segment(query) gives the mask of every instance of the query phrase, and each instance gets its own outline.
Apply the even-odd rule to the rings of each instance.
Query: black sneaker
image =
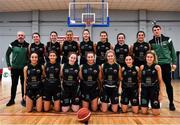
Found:
[[[172,103],[170,103],[169,106],[169,110],[171,111],[175,111],[176,109],[174,104]]]
[[[10,100],[6,105],[6,106],[10,106],[15,104],[14,100]]]
[[[21,101],[21,105],[25,107],[26,107],[26,103],[24,99]]]

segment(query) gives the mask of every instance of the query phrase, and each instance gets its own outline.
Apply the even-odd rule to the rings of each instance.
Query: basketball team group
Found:
[[[138,31],[137,33],[135,42],[131,45],[127,45],[125,42],[126,37],[124,33],[119,33],[117,36],[117,42],[114,47],[108,40],[108,35],[106,31],[100,31],[100,41],[95,44],[90,38],[90,33],[88,29],[84,29],[82,33],[82,42],[79,43],[73,40],[73,31],[69,29],[66,33],[66,39],[61,45],[57,40],[58,35],[56,31],[52,31],[50,34],[50,39],[46,46],[40,42],[40,34],[36,32],[32,34],[33,43],[30,44],[25,41],[25,33],[21,31],[17,32],[17,39],[11,43],[10,43],[6,53],[6,60],[8,67],[11,72],[12,81],[11,88],[11,97],[6,106],[11,106],[15,103],[16,92],[19,78],[20,76],[21,83],[22,99],[21,104],[26,107],[26,111],[29,112],[33,111],[34,109],[38,112],[47,112],[53,110],[56,112],[66,112],[70,111],[77,112],[82,106],[94,112],[99,111],[105,112],[110,111],[115,113],[120,111],[124,113],[130,110],[134,113],[138,113],[147,114],[149,109],[149,103],[151,106],[152,115],[160,115],[160,104],[162,97],[163,86],[165,85],[169,101],[169,111],[175,111],[176,109],[173,100],[173,88],[171,84],[171,69],[176,70],[176,55],[172,40],[161,33],[161,26],[157,25],[152,26],[153,37],[149,42],[145,42],[145,33],[142,31]]]

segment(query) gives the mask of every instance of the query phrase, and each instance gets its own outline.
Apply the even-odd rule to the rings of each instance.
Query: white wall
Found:
[[[116,37],[119,32],[124,32],[126,35],[126,40],[127,44],[131,44],[136,41],[136,34],[139,29],[146,31],[146,39],[147,41],[152,38],[152,34],[151,30],[152,26],[152,20],[157,20],[157,23],[161,25],[164,34],[171,37],[174,43],[176,51],[180,51],[180,42],[179,44],[180,37],[179,32],[180,34],[180,12],[165,12],[147,11],[143,10],[139,11],[130,11],[114,10],[110,10],[110,27],[99,27],[91,29],[92,35],[92,40],[95,42],[99,41],[99,35],[100,31],[104,30],[108,32],[109,40],[112,44],[116,44]],[[67,21],[68,11],[34,11],[32,12],[22,12],[4,13],[0,13],[0,45],[1,43],[0,52],[0,68],[4,67],[6,66],[5,59],[5,53],[8,47],[8,44],[14,40],[15,40],[17,31],[21,30],[26,33],[26,40],[31,43],[31,34],[36,31],[40,32],[41,37],[41,41],[46,44],[49,38],[49,33],[53,30],[57,31],[59,35],[64,35],[68,29],[72,29],[74,32],[74,34],[80,36],[81,40],[81,33],[83,29],[82,27],[71,28],[67,27],[66,19]]]

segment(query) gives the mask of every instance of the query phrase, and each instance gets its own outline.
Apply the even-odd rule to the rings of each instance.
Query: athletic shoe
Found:
[[[10,100],[6,105],[6,106],[10,106],[15,104],[14,100]]]

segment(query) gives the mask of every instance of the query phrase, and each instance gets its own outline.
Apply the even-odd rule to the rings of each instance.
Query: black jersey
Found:
[[[128,54],[129,52],[129,48],[127,44],[125,44],[121,45],[117,43],[115,46],[114,50],[115,52],[117,62],[122,66],[126,65],[125,64],[125,58]]]
[[[76,62],[74,65],[71,65],[67,63],[65,63],[63,67],[63,79],[64,85],[72,86],[73,85],[78,85],[78,78],[79,70],[79,66]]]
[[[119,78],[119,64],[115,63],[111,65],[112,64],[107,63],[104,63],[103,68],[103,74],[104,84],[106,85],[113,86],[117,86],[117,85]]]
[[[67,58],[69,53],[72,52],[78,53],[78,43],[75,41],[70,41],[72,42],[66,41],[64,41],[62,48],[63,58],[62,63],[68,63],[68,58]]]
[[[45,67],[46,79],[47,84],[60,84],[60,64],[58,63],[52,64],[49,62],[48,62]]]
[[[26,67],[28,67],[27,70],[27,87],[29,87],[33,89],[39,88],[41,86],[42,74],[42,65],[36,64],[38,65],[34,66],[31,64],[30,64]]]
[[[45,51],[44,44],[43,43],[39,43],[38,45],[34,43],[33,42],[30,46],[30,54],[34,52],[35,52],[39,55],[38,56],[39,63],[43,65],[45,63],[44,56]]]
[[[60,47],[60,43],[58,42],[52,43],[54,42],[47,42],[46,51],[47,54],[46,61],[49,62],[49,57],[48,59],[49,52],[53,50],[54,51],[56,52],[57,56],[56,62],[60,63],[60,50],[61,52]]]
[[[123,78],[122,83],[122,88],[137,87],[138,85],[138,72],[136,68],[136,66],[129,67],[125,66],[123,67],[124,71],[123,69],[122,74]]]
[[[80,43],[80,47],[81,57],[80,64],[85,64],[87,62],[86,59],[86,53],[92,51],[90,52],[94,52],[94,45],[92,41],[88,41],[88,42],[83,41]]]
[[[105,63],[105,57],[106,51],[110,49],[111,45],[109,42],[106,42],[104,43],[100,41],[97,43],[96,50],[97,59],[96,57],[96,63],[100,65],[103,63]]]
[[[135,64],[139,66],[145,64],[145,57],[146,53],[150,48],[149,49],[149,44],[145,42],[139,43],[140,42],[135,42],[133,46],[133,53],[135,58],[134,59]]]
[[[98,85],[95,83],[97,83],[99,72],[99,66],[96,64],[91,65],[87,64],[84,64],[82,67],[82,71],[83,81],[82,79],[83,83],[87,86],[91,86],[90,87],[94,85]]]
[[[146,65],[144,65],[144,67],[142,71],[142,77],[141,75],[142,79],[142,86],[152,86],[157,85],[158,81],[158,77],[157,70],[155,68],[156,64],[154,64],[150,66]]]

